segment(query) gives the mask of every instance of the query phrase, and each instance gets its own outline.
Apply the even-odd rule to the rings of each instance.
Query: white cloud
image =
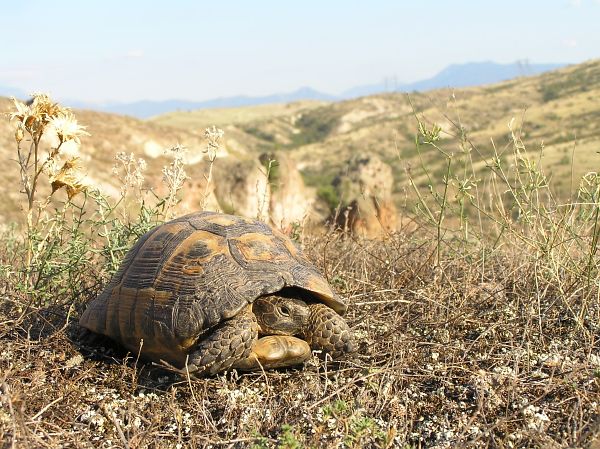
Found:
[[[577,47],[578,43],[576,39],[570,38],[572,39],[567,39],[563,42],[564,46],[571,48],[573,48]]]
[[[569,4],[574,7],[580,7],[582,4],[582,0],[569,0]]]
[[[126,58],[131,59],[138,59],[143,57],[144,56],[144,52],[142,50],[136,49],[132,49],[134,50],[130,50],[125,54]]]

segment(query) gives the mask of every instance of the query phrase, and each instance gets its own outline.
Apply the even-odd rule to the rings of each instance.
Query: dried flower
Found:
[[[11,99],[13,103],[15,111],[8,113],[10,121],[15,119],[19,121],[19,126],[23,127],[26,129],[28,129],[34,119],[33,114],[30,107],[23,103],[12,97]]]
[[[69,200],[79,193],[86,190],[87,186],[84,181],[84,175],[82,172],[79,158],[72,158],[64,163],[62,167],[54,174],[50,176],[50,178],[52,189],[52,194],[61,188],[65,187]]]
[[[205,136],[207,140],[207,147],[203,152],[208,154],[209,159],[211,162],[215,160],[217,152],[220,148],[221,144],[221,140],[224,134],[223,130],[214,126],[205,129]]]
[[[49,124],[51,120],[67,112],[67,110],[51,100],[49,96],[45,94],[39,94],[33,94],[33,100],[30,106],[17,100],[13,97],[12,99],[15,110],[9,114],[10,120],[16,119],[20,122],[24,129],[35,138],[39,138],[44,133],[45,127]]]
[[[23,140],[24,136],[24,129],[22,123],[18,123],[17,127],[15,131],[15,139],[18,145]]]
[[[144,179],[144,175],[143,173],[147,167],[146,161],[141,158],[136,159],[133,153],[118,152],[115,156],[117,162],[113,167],[112,171],[121,180],[121,194],[125,195],[127,191],[130,187],[135,188],[139,191],[143,185]]]
[[[183,146],[178,144],[171,148],[164,151],[166,154],[170,153],[173,157],[173,161],[168,166],[164,166],[162,171],[163,175],[163,179],[169,190],[169,196],[174,197],[175,195],[183,186],[188,177],[184,167],[185,165],[184,157],[188,150]]]
[[[66,111],[66,109],[61,106],[57,103],[54,103],[48,95],[43,93],[33,93],[33,101],[31,107],[33,114],[41,119],[47,123],[53,118]]]
[[[90,134],[84,130],[86,127],[78,124],[76,119],[72,113],[67,110],[63,110],[49,121],[54,128],[61,143],[73,140],[79,144],[80,144],[80,136],[89,136]]]

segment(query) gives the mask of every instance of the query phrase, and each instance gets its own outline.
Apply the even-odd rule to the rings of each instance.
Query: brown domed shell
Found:
[[[235,216],[209,212],[201,212],[184,216],[159,226],[142,236],[126,256],[120,268],[104,291],[88,305],[80,320],[80,324],[91,331],[111,337],[133,351],[140,351],[147,357],[181,362],[181,358],[206,330],[235,315],[245,306],[260,296],[274,293],[286,288],[296,288],[304,294],[327,305],[340,314],[345,312],[346,306],[315,267],[304,257],[289,238],[262,222]]]

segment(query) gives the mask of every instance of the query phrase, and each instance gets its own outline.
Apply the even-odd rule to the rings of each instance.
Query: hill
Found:
[[[395,202],[401,207],[405,205],[409,171],[417,184],[425,186],[428,179],[421,166],[439,178],[445,170],[445,160],[433,149],[416,152],[415,137],[418,126],[416,117],[430,124],[437,123],[441,128],[439,145],[459,158],[463,151],[459,142],[467,136],[472,147],[469,153],[479,177],[483,175],[494,150],[493,142],[501,157],[508,157],[503,148],[512,141],[508,125],[513,120],[527,151],[540,154],[540,162],[553,177],[553,187],[564,199],[569,197],[580,176],[598,166],[600,142],[599,115],[600,61],[586,63],[531,77],[521,78],[487,86],[452,90],[445,89],[413,94],[385,94],[332,103],[306,102],[172,113],[145,121],[111,114],[81,110],[76,111],[79,122],[87,126],[91,136],[85,139],[80,155],[84,163],[93,169],[92,177],[97,183],[115,191],[117,183],[112,173],[114,154],[121,151],[133,153],[148,160],[146,177],[153,186],[162,176],[162,167],[170,162],[162,151],[180,142],[188,147],[192,176],[202,180],[205,166],[201,163],[205,144],[202,130],[214,124],[222,125],[225,131],[227,153],[234,159],[257,159],[260,154],[282,151],[298,166],[307,184],[318,189],[328,188],[335,177],[343,171],[352,157],[362,153],[374,154],[393,167]],[[0,152],[3,156],[0,168],[5,171],[4,199],[0,212],[6,223],[16,217],[22,195],[7,187],[19,181],[15,163],[13,131],[10,124],[3,120],[0,124]],[[9,110],[10,100],[0,100],[0,109]]]
[[[221,108],[198,109],[191,111],[187,111],[183,114],[179,111],[169,113],[148,119],[152,122],[181,128],[193,129],[199,125],[208,123],[219,126],[238,125],[243,125],[257,121],[271,119],[282,116],[287,116],[295,114],[301,111],[310,109],[325,105],[325,101],[300,101],[288,103],[276,103],[260,105]]]
[[[418,126],[416,117],[430,124],[437,123],[442,129],[439,145],[453,153],[461,153],[460,140],[467,137],[472,145],[472,158],[478,171],[485,168],[485,160],[491,158],[494,152],[492,141],[501,154],[512,139],[508,124],[514,119],[514,126],[527,150],[534,153],[540,152],[540,162],[555,179],[554,186],[560,195],[570,196],[571,182],[599,165],[600,157],[596,152],[600,147],[600,106],[595,99],[600,95],[600,61],[586,63],[535,76],[516,79],[488,86],[450,90],[444,89],[412,94],[385,94],[320,105],[270,117],[234,123],[236,127],[257,138],[247,142],[245,146],[249,151],[260,152],[280,149],[286,151],[297,161],[308,183],[315,186],[329,184],[353,155],[362,152],[376,154],[394,167],[396,192],[398,202],[407,186],[407,170],[412,168],[413,175],[419,177],[414,168],[424,165],[431,172],[439,175],[444,169],[444,160],[434,151],[418,153],[415,147],[415,137]],[[193,126],[193,113],[173,113],[166,117],[155,117],[152,122],[187,127]],[[197,126],[206,124],[200,120]]]
[[[146,118],[174,111],[189,111],[199,109],[234,108],[247,106],[268,105],[279,103],[283,104],[292,102],[313,100],[320,101],[331,101],[336,99],[335,96],[320,92],[308,87],[304,87],[292,92],[253,97],[241,95],[230,97],[217,98],[209,100],[197,102],[178,100],[152,101],[142,101],[131,103],[118,103],[101,106],[95,106],[94,109],[98,109],[106,112],[121,114],[142,118]]]

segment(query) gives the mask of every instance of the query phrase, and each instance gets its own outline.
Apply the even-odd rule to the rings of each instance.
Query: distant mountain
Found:
[[[1,85],[0,86],[0,96],[5,97],[14,97],[23,100],[29,99],[29,95],[23,91],[17,88]]]
[[[450,87],[457,88],[490,84],[522,76],[530,76],[553,70],[564,66],[567,64],[531,64],[524,61],[507,64],[500,64],[489,61],[450,65],[431,78],[410,83],[398,84],[388,82],[359,86],[345,91],[337,96],[317,91],[309,87],[303,87],[293,92],[254,97],[244,95],[212,99],[198,102],[181,100],[150,101],[146,100],[129,103],[112,103],[101,105],[78,101],[63,100],[64,104],[75,108],[96,110],[143,118],[147,118],[171,112],[203,109],[226,108],[278,103],[286,103],[303,100],[336,101],[387,92],[400,92],[423,91],[432,89]],[[29,98],[27,94],[18,89],[0,85],[0,96],[13,96],[23,99]]]
[[[526,62],[517,62],[509,64],[502,64],[486,61],[450,65],[431,78],[410,83],[394,85],[390,81],[380,83],[355,87],[342,93],[341,97],[346,99],[386,92],[400,92],[423,91],[440,88],[457,88],[491,84],[523,76],[532,76],[566,66],[568,64],[530,64]]]
[[[333,101],[353,98],[387,92],[398,91],[402,92],[423,91],[439,88],[452,87],[456,88],[490,84],[522,76],[530,76],[553,70],[564,66],[567,64],[532,64],[525,62],[517,62],[509,64],[500,64],[489,61],[450,65],[432,78],[395,86],[390,83],[383,83],[361,86],[347,90],[338,96],[320,92],[308,87],[301,88],[293,92],[259,97],[240,96],[226,97],[198,102],[193,102],[176,100],[156,101],[144,101],[122,104],[112,104],[96,108],[104,111],[134,116],[140,118],[146,118],[174,111],[248,106],[261,104],[284,103],[302,100],[310,100]]]
[[[303,87],[293,92],[256,97],[244,96],[223,97],[199,102],[193,102],[181,100],[149,101],[142,101],[131,103],[111,104],[94,108],[104,111],[133,116],[140,118],[147,118],[173,111],[237,107],[265,104],[282,103],[287,103],[302,100],[312,100],[333,101],[339,99],[335,96],[320,92],[308,87]]]

